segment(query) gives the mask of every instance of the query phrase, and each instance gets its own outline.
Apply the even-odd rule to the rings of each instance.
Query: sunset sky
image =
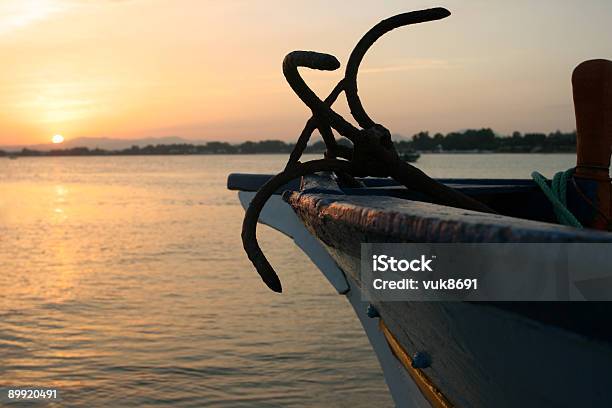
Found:
[[[236,141],[267,139],[295,140],[309,113],[288,87],[281,73],[281,61],[287,52],[298,49],[316,50],[336,55],[343,64],[360,36],[379,20],[403,11],[444,5],[454,14],[447,19],[393,32],[377,44],[367,56],[359,78],[360,93],[371,116],[394,132],[408,136],[421,130],[445,132],[473,127],[493,127],[497,132],[574,130],[570,75],[574,66],[588,58],[612,58],[612,0],[484,1],[303,1],[109,0],[1,0],[0,5],[0,145],[48,143],[55,134],[63,134],[67,140],[79,137],[133,138],[155,136],[178,136],[195,139]],[[333,73],[305,72],[305,78],[320,95],[326,94],[341,76],[344,68]],[[345,114],[344,102],[336,109]]]

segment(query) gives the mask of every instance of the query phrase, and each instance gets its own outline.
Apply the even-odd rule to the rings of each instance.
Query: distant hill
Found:
[[[156,145],[160,144],[167,145],[188,143],[186,144],[199,145],[207,143],[202,141],[181,138],[179,137],[171,136],[169,137],[150,138],[128,139],[118,139],[103,137],[93,138],[95,137],[83,137],[67,140],[61,144],[52,144],[22,145],[0,146],[0,150],[11,151],[19,151],[24,148],[35,150],[44,151],[55,149],[69,149],[77,147],[86,147],[90,149],[121,150],[128,148],[135,145],[140,147],[144,147],[148,145]]]

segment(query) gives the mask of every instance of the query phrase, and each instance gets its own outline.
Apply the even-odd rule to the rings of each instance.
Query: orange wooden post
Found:
[[[609,174],[610,162],[612,151],[612,61],[600,59],[584,61],[576,67],[572,76],[573,93],[575,109],[577,133],[577,166],[575,172],[575,177],[578,185],[595,207],[585,226],[603,230],[611,229],[609,221],[612,217],[612,191]]]

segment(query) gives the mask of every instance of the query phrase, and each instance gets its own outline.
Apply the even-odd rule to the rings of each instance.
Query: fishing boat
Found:
[[[416,162],[420,157],[421,156],[419,152],[412,150],[408,150],[410,151],[406,151],[399,154],[401,160],[411,163]]]
[[[612,199],[609,172],[612,136],[612,61],[591,60],[578,65],[572,76],[578,136],[576,169],[561,173],[551,184],[537,175],[531,180],[467,179],[433,179],[401,160],[394,150],[387,130],[372,121],[363,109],[357,95],[356,73],[364,53],[380,36],[397,27],[445,18],[451,13],[439,8],[401,14],[383,21],[366,33],[350,56],[344,78],[325,100],[320,100],[297,75],[297,66],[331,70],[339,65],[326,54],[299,51],[288,54],[283,65],[285,76],[297,95],[312,109],[313,117],[308,121],[284,170],[277,175],[233,174],[228,177],[228,189],[237,190],[239,199],[246,211],[242,234],[244,248],[264,283],[275,292],[282,292],[281,281],[256,241],[257,222],[269,225],[291,238],[306,254],[340,295],[345,296],[359,319],[378,358],[393,400],[398,407],[612,407],[612,302],[612,278],[612,254],[603,254],[602,275],[578,286],[566,300],[578,298],[589,302],[552,301],[548,302],[389,301],[368,299],[361,269],[362,243],[564,243],[611,244]],[[326,158],[303,163],[298,160],[312,132],[318,128],[328,147]],[[330,108],[339,93],[344,92],[352,113],[362,129],[354,129]],[[512,259],[490,259],[491,266],[502,261],[527,266],[538,256],[527,250]],[[354,142],[350,152],[334,143],[331,127]]]

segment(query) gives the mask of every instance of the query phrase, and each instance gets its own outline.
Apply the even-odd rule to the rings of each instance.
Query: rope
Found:
[[[554,176],[549,188],[549,182],[543,175],[536,171],[531,174],[532,178],[542,191],[551,203],[556,216],[559,222],[564,225],[572,226],[576,228],[584,228],[578,220],[569,210],[567,207],[567,187],[568,181],[573,177],[574,167],[565,171],[557,172]]]

